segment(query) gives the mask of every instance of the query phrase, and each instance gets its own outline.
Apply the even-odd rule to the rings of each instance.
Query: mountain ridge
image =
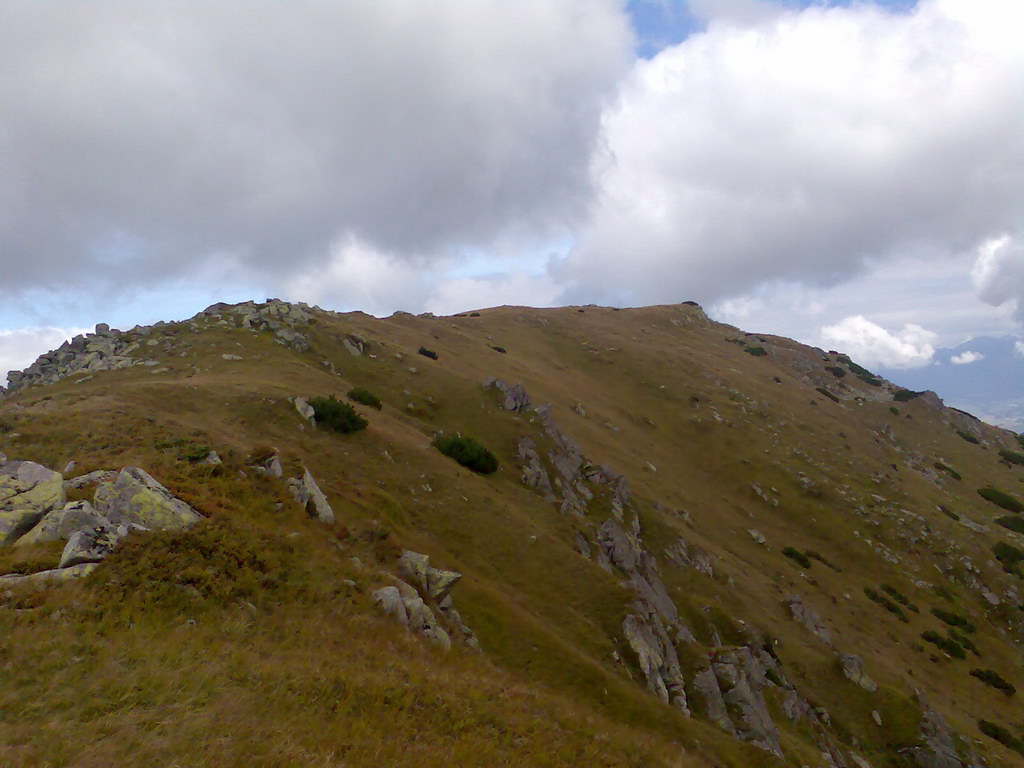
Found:
[[[181,534],[134,533],[82,581],[29,598],[9,594],[0,616],[13,637],[25,638],[33,620],[62,637],[47,616],[75,596],[90,610],[72,610],[68,631],[100,632],[155,680],[152,717],[166,717],[168,688],[158,659],[129,645],[124,620],[169,630],[183,610],[200,614],[197,632],[242,670],[253,662],[232,642],[254,634],[262,651],[277,659],[291,646],[268,639],[289,614],[302,614],[316,633],[324,605],[334,628],[363,648],[353,626],[391,648],[362,671],[331,641],[331,658],[367,691],[396,664],[450,704],[457,689],[474,704],[459,711],[474,724],[457,735],[406,698],[372,697],[366,711],[399,722],[394,744],[382,747],[383,732],[316,698],[285,692],[282,700],[341,729],[316,736],[299,727],[301,747],[326,766],[354,723],[376,735],[347,748],[347,764],[400,764],[401,748],[414,749],[418,763],[570,765],[583,758],[603,764],[748,765],[1014,765],[1015,752],[977,729],[981,720],[1014,730],[998,692],[989,692],[957,656],[966,646],[939,634],[956,652],[923,637],[947,626],[921,604],[971,622],[985,665],[1020,683],[1020,577],[991,548],[1022,543],[1019,534],[992,523],[1000,511],[976,489],[1018,490],[1017,436],[878,378],[842,355],[713,322],[693,303],[624,310],[589,306],[540,310],[506,306],[443,317],[397,314],[385,319],[272,301],[212,306],[187,321],[122,332],[105,328],[43,356],[18,376],[0,406],[6,454],[54,468],[75,460],[82,471],[141,466],[206,518]],[[482,650],[431,651],[432,629],[405,636],[393,609],[374,609],[385,597],[419,601],[453,639],[462,636],[441,599],[415,577],[407,553],[424,553],[440,571],[461,574],[453,605]],[[241,589],[215,556],[237,534],[246,547],[278,553],[281,586],[242,590],[261,618],[230,635],[215,620],[248,610],[217,590]],[[219,728],[212,712],[238,706],[214,696],[201,706],[176,754],[205,765],[272,759]],[[353,403],[371,426],[353,435],[334,435],[304,417],[299,401],[359,386],[379,395],[383,410]],[[523,696],[560,704],[576,716],[544,730],[473,691],[490,668]],[[430,447],[437,433],[473,435],[497,454],[500,469],[486,477],[463,469]],[[284,480],[306,471],[333,507],[333,523],[308,513]],[[2,756],[26,760],[83,747],[76,727],[50,745],[19,729],[22,749]],[[107,720],[103,738],[76,765],[121,759],[131,737]],[[112,681],[126,679],[99,644],[92,652]],[[235,684],[258,696],[277,689],[259,675]],[[111,581],[134,585],[124,607],[110,605]],[[23,649],[10,657],[37,674],[44,660]],[[281,477],[257,471],[268,450],[281,464]],[[137,702],[110,710],[126,717],[150,717]],[[201,466],[199,448],[216,451],[221,465]],[[415,746],[418,732],[437,740],[433,753]],[[46,695],[36,709],[52,719],[56,699]],[[592,722],[602,722],[608,739],[593,741]],[[138,568],[161,560],[180,564],[165,570]],[[243,713],[254,725],[268,722],[258,709]],[[220,745],[211,757],[196,748],[212,739]],[[307,673],[292,670],[296,684],[313,685]],[[179,597],[180,587],[191,584],[200,596]],[[53,547],[31,550],[40,564]],[[0,567],[24,563],[5,553]]]

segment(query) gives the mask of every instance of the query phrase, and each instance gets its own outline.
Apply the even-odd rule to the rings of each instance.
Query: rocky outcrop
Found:
[[[306,328],[314,318],[315,309],[304,303],[293,304],[275,299],[270,299],[263,304],[250,301],[234,305],[229,305],[221,303],[210,306],[192,320],[213,319],[217,324],[243,328],[257,332],[267,332],[272,334],[276,342],[298,351],[306,351],[309,347],[309,337],[299,329]]]
[[[103,323],[96,326],[96,333],[76,336],[71,341],[67,341],[58,348],[42,355],[23,371],[12,371],[8,373],[9,390],[15,392],[32,385],[54,383],[74,374],[116,370],[150,362],[143,357],[133,355],[141,348],[139,337],[131,332],[124,333],[111,329]]]
[[[788,610],[793,620],[802,625],[816,637],[828,646],[832,645],[831,635],[816,612],[805,604],[799,595],[791,595],[785,599],[784,604]]]
[[[93,502],[95,509],[115,524],[134,524],[149,529],[171,529],[188,527],[203,518],[187,504],[174,496],[143,469],[135,467],[124,467],[114,482],[105,482],[97,485]]]
[[[704,575],[713,578],[714,574],[713,558],[711,554],[694,544],[687,542],[684,538],[680,537],[664,551],[665,558],[674,565],[680,568],[691,568]]]
[[[64,480],[64,489],[81,489],[102,482],[115,481],[119,472],[111,470],[97,470],[86,474]]]
[[[133,530],[146,530],[140,526],[123,523],[117,526],[109,524],[92,526],[78,530],[71,534],[63,551],[60,562],[58,567],[62,569],[86,563],[97,563],[103,559],[115,549],[120,540]]]
[[[23,575],[8,575],[0,576],[0,588],[15,586],[42,587],[52,586],[82,578],[90,573],[97,567],[97,563],[90,562],[63,568],[59,568]]]
[[[65,501],[63,479],[60,474],[38,464],[27,461],[5,461],[0,462],[0,546],[12,543],[35,526],[49,511],[63,507]]]
[[[919,743],[905,751],[920,768],[981,768],[982,764],[969,752],[963,757],[957,749],[954,732],[950,729],[944,717],[930,708],[922,696],[918,693],[918,702],[924,709],[920,726]]]
[[[866,673],[863,668],[863,663],[860,657],[854,654],[839,654],[839,659],[844,676],[869,692],[873,692],[877,691],[877,685]]]
[[[454,606],[451,590],[461,579],[461,573],[435,568],[429,565],[429,556],[406,549],[400,557],[397,566],[401,578],[388,573],[384,574],[394,584],[372,591],[371,597],[376,605],[386,614],[405,626],[410,632],[420,635],[437,644],[446,651],[450,649],[453,636],[468,647],[479,649],[479,642]]]
[[[484,382],[484,388],[492,388],[498,391],[501,395],[502,399],[500,404],[503,409],[516,412],[523,412],[530,408],[531,403],[525,389],[521,383],[510,386],[498,379],[490,378]]]
[[[302,479],[294,478],[288,480],[289,489],[295,501],[306,510],[309,515],[326,524],[333,524],[335,520],[334,512],[326,497],[307,468],[304,467],[304,473]]]
[[[711,666],[725,705],[738,735],[745,740],[781,758],[782,754],[779,732],[771,718],[762,692],[768,683],[765,667],[749,648],[742,648],[720,652],[713,657]]]
[[[315,413],[312,407],[305,398],[296,396],[294,399],[294,405],[297,411],[306,421],[315,426]]]

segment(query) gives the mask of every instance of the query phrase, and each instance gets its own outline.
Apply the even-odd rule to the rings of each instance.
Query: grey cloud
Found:
[[[1021,12],[986,0],[922,2],[911,14],[890,14],[867,5],[790,13],[756,25],[719,24],[646,62],[640,62],[622,88],[618,105],[605,117],[607,154],[595,165],[598,193],[578,247],[552,270],[559,279],[573,284],[569,298],[630,303],[695,299],[709,303],[779,279],[826,286],[851,278],[869,261],[924,251],[949,255],[973,249],[979,242],[1011,227],[1024,209],[1024,113],[1008,106],[1007,95],[1024,89],[1022,50],[1006,31]]]
[[[223,259],[266,270],[325,259],[333,239],[351,236],[399,256],[483,246],[498,237],[543,237],[578,222],[590,193],[589,163],[605,99],[627,65],[632,37],[620,8],[611,2],[388,2],[288,3],[254,2],[40,3],[0,1],[0,266],[6,290],[114,274],[120,282],[183,273],[200,262]]]

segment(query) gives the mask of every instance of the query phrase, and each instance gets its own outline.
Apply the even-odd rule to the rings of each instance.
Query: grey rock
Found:
[[[98,526],[110,526],[112,522],[96,511],[90,502],[85,500],[66,503],[61,509],[52,510],[43,517],[38,524],[16,542],[16,546],[56,540],[68,539],[74,532]]]
[[[844,676],[848,679],[857,684],[869,692],[873,692],[877,691],[877,684],[864,672],[861,658],[854,654],[839,654],[839,658]]]
[[[219,466],[223,463],[217,452],[212,449],[203,459],[196,463],[196,466]]]
[[[64,568],[85,563],[93,563],[101,561],[116,547],[123,535],[115,527],[101,525],[89,529],[76,531],[69,538],[62,553],[59,567]]]
[[[771,718],[765,701],[761,692],[764,686],[763,671],[749,649],[745,647],[720,653],[712,660],[712,667],[730,716],[740,738],[782,758],[781,744],[778,730]]]
[[[2,461],[0,465],[0,545],[10,544],[32,528],[51,510],[63,507],[65,500],[62,475],[33,462],[23,461]]]
[[[375,604],[386,614],[398,621],[404,626],[408,628],[409,624],[409,619],[402,596],[396,587],[390,586],[375,590],[371,595]]]
[[[756,543],[762,546],[766,546],[768,542],[765,536],[759,531],[755,529],[748,529],[747,533],[748,533],[752,540]]]
[[[296,397],[294,401],[295,407],[299,414],[311,424],[315,426],[315,412],[306,399],[302,397]]]
[[[698,671],[693,680],[693,687],[703,701],[709,720],[731,735],[736,736],[736,731],[729,714],[715,675],[712,668],[708,666]]]
[[[451,642],[449,634],[437,621],[430,607],[421,598],[403,599],[409,619],[408,626],[413,633],[420,634],[441,646],[445,651],[450,650]]]
[[[98,470],[63,481],[64,489],[81,489],[89,485],[105,482],[113,481],[117,478],[118,472],[111,470]]]
[[[97,563],[90,562],[70,567],[53,569],[25,575],[14,575],[0,576],[0,587],[23,586],[39,588],[56,585],[84,577],[97,568]]]
[[[143,469],[135,467],[124,467],[113,482],[104,482],[99,484],[94,495],[93,506],[115,524],[123,523],[136,524],[148,529],[166,529],[187,528],[203,518],[187,504],[174,496]]]
[[[830,633],[821,621],[817,613],[805,604],[799,595],[791,595],[782,602],[788,609],[792,618],[807,629],[822,642],[831,647],[832,643]]]
[[[638,663],[648,683],[648,689],[665,703],[670,703],[688,716],[689,710],[685,690],[685,683],[676,651],[662,624],[656,615],[639,613],[627,615],[622,624],[623,633],[637,657]]]
[[[294,498],[299,505],[304,507],[309,515],[316,518],[321,522],[327,524],[333,524],[335,520],[334,512],[328,501],[308,469],[304,467],[303,479],[289,479],[289,488]]]
[[[491,378],[485,381],[484,384],[485,388],[492,388],[498,390],[502,397],[500,405],[503,409],[516,412],[525,412],[531,405],[530,399],[522,383],[518,383],[514,385],[510,386],[500,380]]]

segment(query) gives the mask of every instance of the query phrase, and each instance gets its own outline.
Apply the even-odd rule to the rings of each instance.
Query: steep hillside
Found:
[[[1024,454],[1017,436],[944,406],[933,394],[902,391],[844,356],[711,322],[694,303],[633,309],[502,307],[448,317],[396,315],[383,319],[270,301],[212,307],[187,321],[79,338],[10,377],[11,390],[0,402],[0,535],[0,647],[0,761],[3,765],[376,766],[1006,766],[1023,764],[1024,545]],[[474,473],[436,450],[437,437],[472,437],[497,456],[497,472]],[[369,426],[349,433],[328,429],[322,396],[351,403]]]

